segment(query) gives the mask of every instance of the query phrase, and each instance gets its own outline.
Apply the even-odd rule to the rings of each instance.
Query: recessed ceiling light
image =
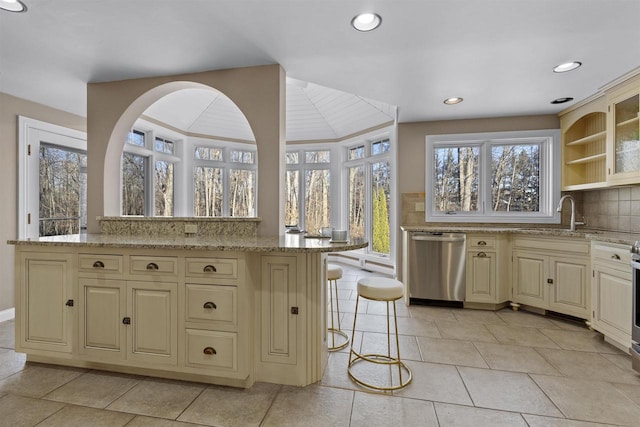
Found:
[[[363,13],[356,16],[352,19],[351,24],[356,30],[364,32],[373,30],[380,26],[381,22],[381,18],[378,14],[372,13]]]
[[[551,100],[551,104],[560,104],[572,101],[575,98],[571,97],[561,97],[563,98],[558,98],[552,101]]]
[[[570,71],[576,69],[582,65],[582,63],[577,61],[572,61],[574,62],[569,62],[558,65],[557,66],[553,68],[553,71],[557,73],[561,73]]]
[[[463,101],[463,98],[459,97],[452,97],[444,100],[443,102],[448,105],[452,105],[460,103]]]
[[[25,4],[18,0],[0,0],[0,9],[13,12],[24,12],[28,9],[27,8]]]

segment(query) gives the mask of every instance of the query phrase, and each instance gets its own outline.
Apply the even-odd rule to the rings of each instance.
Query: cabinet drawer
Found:
[[[496,238],[492,236],[467,236],[467,243],[469,248],[480,249],[495,249],[496,245]]]
[[[177,275],[177,257],[139,256],[130,256],[130,270],[131,274],[164,274]]]
[[[238,271],[238,263],[237,259],[229,258],[186,258],[186,276],[192,277],[209,278],[237,279]]]
[[[79,254],[79,271],[84,272],[118,274],[123,274],[123,256],[119,255],[89,254]]]
[[[190,284],[186,284],[186,321],[209,322],[236,324],[237,320],[237,288],[233,286],[219,286]]]
[[[577,238],[573,239],[551,238],[541,238],[516,237],[513,241],[513,248],[523,248],[529,250],[537,250],[544,251],[561,252],[565,255],[572,253],[578,255],[589,254],[590,250],[590,243],[584,239]]]
[[[630,270],[631,253],[628,246],[618,245],[619,246],[594,244],[593,255],[595,260],[608,266],[615,268],[620,268],[626,271]]]
[[[227,370],[237,370],[237,334],[228,332],[213,331],[193,329],[186,329],[186,366],[199,367],[219,368]]]

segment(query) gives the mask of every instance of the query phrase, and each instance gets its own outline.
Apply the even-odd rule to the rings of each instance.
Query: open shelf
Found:
[[[568,142],[564,145],[567,146],[567,147],[581,145],[590,143],[596,141],[600,139],[605,138],[606,134],[605,130],[602,131],[594,134],[592,134],[579,139]]]
[[[590,163],[602,160],[603,162],[606,158],[606,153],[600,153],[598,154],[589,156],[569,161],[566,162],[566,165],[574,165],[581,164]]]

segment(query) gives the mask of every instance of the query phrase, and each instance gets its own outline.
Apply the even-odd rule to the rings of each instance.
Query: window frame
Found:
[[[180,167],[183,162],[182,155],[183,137],[177,133],[143,120],[138,120],[129,132],[144,133],[144,146],[140,146],[126,142],[126,140],[121,153],[131,153],[145,158],[145,174],[144,189],[145,193],[144,200],[144,217],[155,217],[155,171],[156,161],[162,161],[173,164],[174,170],[173,217],[182,216],[182,211],[181,202],[178,198],[179,191],[177,189],[181,179]],[[174,154],[158,151],[155,148],[156,137],[164,141],[173,143]],[[122,155],[121,155],[120,178],[120,206],[119,211],[121,216],[131,216],[122,214],[123,205],[122,194],[123,177],[122,164]]]
[[[376,259],[391,260],[395,265],[395,250],[396,240],[393,236],[396,229],[396,217],[395,213],[397,204],[396,190],[397,174],[395,159],[396,146],[394,137],[387,132],[383,132],[346,142],[342,145],[344,160],[342,166],[345,187],[347,188],[343,197],[345,216],[343,221],[347,230],[349,226],[349,172],[350,168],[362,165],[364,169],[365,179],[365,239],[370,243],[367,247],[361,250],[368,257]],[[387,161],[391,170],[390,183],[390,202],[388,207],[390,219],[390,250],[388,254],[373,251],[373,200],[372,196],[373,176],[372,168],[374,163],[378,163]],[[373,155],[373,144],[384,141],[389,140],[389,149],[385,152]],[[352,160],[348,160],[350,149],[359,147],[364,145],[364,152],[363,156]]]
[[[555,208],[560,197],[560,129],[547,129],[546,130],[494,132],[486,133],[432,135],[426,136],[425,178],[425,222],[534,223],[560,223],[561,216]],[[491,147],[499,145],[513,145],[535,143],[540,144],[540,159],[539,212],[509,212],[493,211],[491,207]],[[456,147],[479,145],[479,160],[478,211],[447,213],[435,210],[435,192],[433,191],[435,179],[434,152],[436,147]]]

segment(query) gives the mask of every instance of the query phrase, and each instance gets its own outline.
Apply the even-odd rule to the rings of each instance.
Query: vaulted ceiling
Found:
[[[29,8],[25,14],[0,11],[0,91],[80,115],[86,115],[86,83],[176,74],[277,63],[282,65],[290,79],[288,90],[288,140],[308,140],[305,130],[313,129],[313,139],[331,140],[395,115],[391,106],[397,106],[398,122],[404,122],[556,113],[572,104],[552,105],[549,101],[561,97],[574,97],[576,102],[593,94],[599,87],[640,66],[640,0],[331,0],[319,1],[283,0],[54,0],[23,0]],[[213,125],[202,120],[212,114],[222,133],[226,124],[219,115],[225,102],[198,96],[192,113],[179,116],[177,123],[204,131]],[[362,11],[374,11],[382,16],[381,27],[365,34],[350,27],[351,18]],[[552,73],[554,65],[575,59],[584,65],[571,73]],[[443,105],[444,98],[462,96],[465,102],[453,106]],[[352,114],[343,114],[339,106],[357,105]],[[154,114],[164,114],[160,105]],[[334,101],[337,108],[326,108]]]

